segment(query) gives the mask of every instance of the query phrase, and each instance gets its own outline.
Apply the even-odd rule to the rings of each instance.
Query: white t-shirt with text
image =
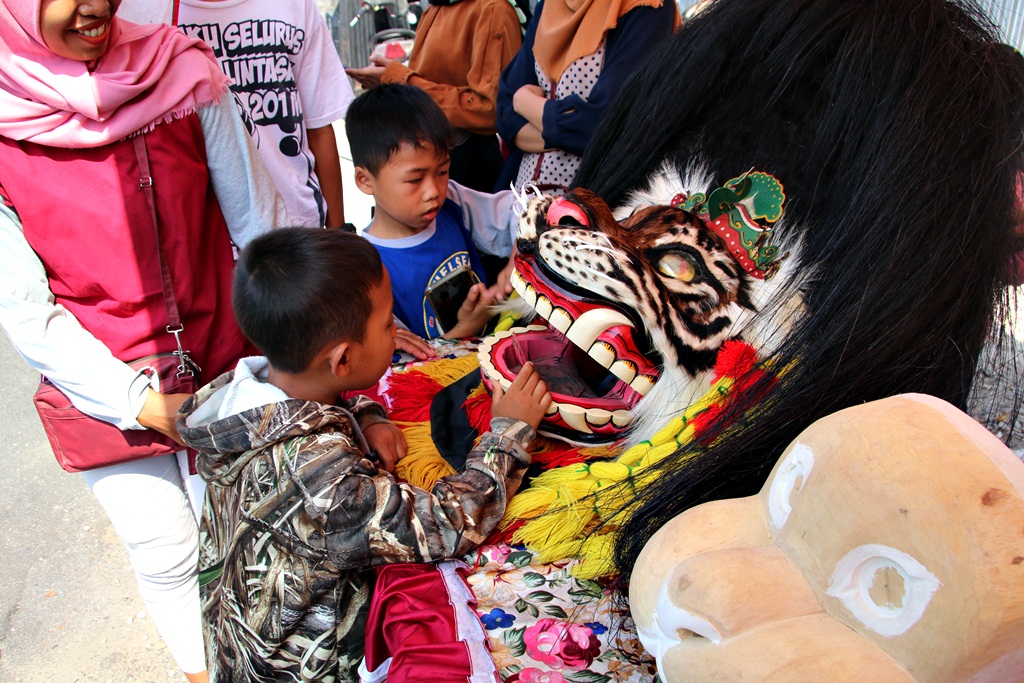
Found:
[[[314,160],[308,145],[306,130],[324,127],[343,117],[354,95],[327,26],[314,0],[181,0],[178,21],[183,31],[210,44],[222,69],[232,80],[231,88],[244,121],[285,201],[289,214],[297,226],[323,227],[326,217],[326,207],[314,169]]]

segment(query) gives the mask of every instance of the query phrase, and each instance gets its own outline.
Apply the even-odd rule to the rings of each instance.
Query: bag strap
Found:
[[[161,272],[161,276],[164,298],[168,316],[169,328],[179,328],[181,323],[171,275],[162,247],[156,209],[152,175],[150,170],[144,134],[139,134],[132,138],[141,173],[138,185],[145,195],[156,237],[156,243]]]
[[[145,140],[145,132],[132,138],[141,174],[139,181],[139,186],[146,198],[155,234],[158,258],[161,270],[161,279],[168,319],[167,332],[174,336],[177,348],[174,354],[178,357],[177,374],[178,378],[190,377],[194,379],[201,369],[190,357],[182,345],[180,335],[183,330],[173,286],[173,282],[161,242],[153,187],[154,183],[150,168]],[[196,459],[198,454],[190,447],[187,451],[188,472],[192,475],[198,474]]]
[[[161,279],[168,320],[167,332],[175,337],[177,349],[174,353],[179,357],[178,376],[195,375],[202,369],[189,357],[187,351],[183,349],[180,334],[183,330],[173,286],[173,280],[162,245],[156,209],[155,194],[153,187],[154,183],[150,168],[144,133],[134,136],[132,140],[141,173],[139,185],[146,198],[155,234],[157,251],[161,272]]]

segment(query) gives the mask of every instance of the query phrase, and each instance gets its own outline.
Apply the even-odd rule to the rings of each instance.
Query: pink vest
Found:
[[[173,337],[165,331],[168,325],[154,228],[145,196],[138,183],[142,174],[131,139],[92,149],[69,150],[0,138],[0,185],[20,216],[26,240],[44,264],[51,289],[58,303],[64,306],[119,359],[128,360],[176,349]],[[230,301],[233,261],[229,235],[209,180],[203,135],[197,114],[160,125],[145,136],[156,199],[161,241],[168,262],[183,326],[183,346],[203,369],[202,381],[208,381],[232,367],[238,358],[252,351],[234,322]]]

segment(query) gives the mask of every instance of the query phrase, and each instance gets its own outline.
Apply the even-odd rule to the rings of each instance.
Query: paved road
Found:
[[[142,607],[125,550],[80,476],[66,473],[56,464],[30,400],[39,379],[14,351],[6,337],[0,333],[0,375],[3,379],[0,397],[0,440],[4,454],[4,492],[0,499],[0,666],[0,681],[12,683],[128,682],[184,682]]]

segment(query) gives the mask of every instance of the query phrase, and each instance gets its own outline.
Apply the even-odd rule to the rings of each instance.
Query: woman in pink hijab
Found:
[[[115,17],[120,0],[0,0],[0,324],[28,363],[57,387],[83,415],[137,435],[163,434],[176,439],[175,416],[187,393],[160,394],[150,375],[135,370],[125,362],[184,349],[208,379],[230,369],[248,349],[232,318],[230,302],[232,248],[287,220],[279,198],[237,116],[224,78],[206,46],[167,26],[138,26]],[[175,453],[90,469],[82,474],[126,545],[144,602],[177,662],[191,681],[207,681],[197,585],[197,514],[202,498],[202,481],[190,474],[184,450]],[[88,454],[99,464],[115,460],[100,452]]]

